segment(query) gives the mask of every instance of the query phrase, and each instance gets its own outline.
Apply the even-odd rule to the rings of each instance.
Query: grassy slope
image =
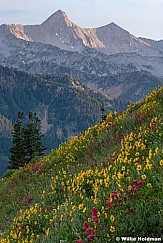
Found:
[[[58,149],[53,151],[41,160],[34,161],[13,174],[11,178],[3,178],[0,182],[0,232],[1,238],[0,242],[52,242],[57,243],[61,240],[68,243],[73,242],[87,242],[91,241],[98,242],[115,242],[115,236],[134,236],[163,237],[162,229],[163,221],[162,209],[163,207],[163,194],[162,190],[163,182],[163,116],[162,112],[163,102],[163,87],[153,91],[144,101],[132,104],[124,113],[116,114],[109,113],[106,120],[102,123],[95,126],[91,127],[86,131],[68,142],[61,145]]]

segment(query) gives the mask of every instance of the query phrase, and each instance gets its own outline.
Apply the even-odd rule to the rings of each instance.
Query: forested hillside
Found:
[[[0,66],[0,113],[6,118],[5,123],[7,127],[9,126],[7,135],[4,132],[3,124],[2,126],[0,122],[0,140],[2,144],[1,151],[1,160],[0,166],[6,162],[6,156],[8,156],[8,147],[11,142],[11,122],[15,122],[19,111],[23,112],[27,119],[29,111],[37,113],[42,122],[43,143],[48,149],[47,151],[58,146],[62,142],[66,141],[89,126],[101,120],[101,111],[100,113],[101,104],[104,103],[106,111],[113,110],[123,109],[125,105],[117,100],[111,100],[109,96],[104,96],[95,92],[91,91],[80,83],[79,81],[67,76],[41,75],[34,75],[16,70],[17,69]],[[8,125],[7,119],[11,120]]]
[[[81,52],[72,52],[60,49],[54,46],[36,42],[24,42],[19,40],[19,45],[13,44],[13,40],[10,45],[13,50],[12,55],[4,59],[0,57],[0,63],[3,63],[31,73],[37,73],[59,75],[57,74],[65,75],[69,75],[81,81],[81,83],[94,90],[110,96],[113,98],[117,98],[117,97],[125,102],[134,102],[144,98],[153,88],[163,84],[163,63],[161,57],[144,57],[137,53],[120,53],[108,56],[93,49],[86,48]]]
[[[123,241],[123,236],[130,236],[135,242],[142,240],[138,236],[144,241],[144,237],[149,237],[151,242],[157,241],[161,242],[163,235],[162,227],[163,223],[163,216],[162,212],[163,204],[163,108],[163,86],[152,91],[143,101],[135,103],[129,106],[124,113],[110,112],[107,117],[103,122],[90,127],[85,131],[66,143],[60,145],[58,149],[52,151],[46,156],[40,160],[36,160],[17,171],[11,176],[5,177],[0,180],[0,231],[0,243],[15,242],[48,243],[61,241],[66,243],[107,242]]]

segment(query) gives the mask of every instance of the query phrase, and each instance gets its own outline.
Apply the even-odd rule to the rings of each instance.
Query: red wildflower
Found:
[[[134,211],[134,209],[132,208],[130,208],[130,213],[133,213]]]
[[[84,222],[84,227],[83,225],[84,229],[87,229],[89,226],[90,225],[86,222]]]
[[[106,200],[106,205],[110,207],[112,206],[112,202],[111,202],[108,200]]]
[[[89,226],[85,231],[84,234],[89,235],[93,230],[93,228]]]
[[[123,201],[119,199],[118,202],[118,203],[120,207],[123,203]]]
[[[77,242],[78,243],[82,243],[84,241],[82,239],[78,239]]]
[[[95,240],[95,236],[92,234],[90,234],[87,238],[90,240]]]
[[[137,186],[133,185],[130,191],[132,192],[136,192],[136,187]]]
[[[118,197],[118,192],[113,191],[110,196],[114,199]]]
[[[137,184],[139,186],[137,187],[142,187],[145,183],[145,181],[139,180]]]
[[[132,183],[132,185],[137,185],[138,180],[137,182],[137,180],[133,180]]]
[[[84,226],[83,226],[85,230],[84,234],[88,234],[87,235],[91,234],[91,233],[93,229],[92,226],[91,228],[87,222],[84,222]]]
[[[96,222],[97,224],[98,222],[98,212],[94,206],[92,209],[92,220]]]

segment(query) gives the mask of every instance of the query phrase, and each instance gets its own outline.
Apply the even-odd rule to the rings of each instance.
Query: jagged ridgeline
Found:
[[[125,112],[121,113],[109,113],[104,121],[88,128],[86,131],[75,137],[66,143],[61,144],[58,149],[52,151],[46,156],[40,160],[30,163],[16,172],[10,177],[5,177],[0,180],[0,227],[1,231],[0,238],[0,243],[9,242],[23,242],[40,243],[44,242],[48,243],[55,242],[77,243],[94,242],[115,242],[115,237],[118,239],[128,240],[120,237],[128,236],[135,241],[146,241],[145,237],[150,237],[152,242],[157,241],[161,242],[163,235],[162,227],[163,223],[163,190],[162,192],[163,181],[163,86],[152,91],[143,101],[135,103],[129,106]]]
[[[127,102],[134,102],[145,98],[149,91],[153,89],[159,85],[163,85],[163,40],[157,41],[143,38],[139,38],[130,33],[113,22],[97,28],[82,28],[71,21],[63,10],[58,10],[45,20],[42,24],[38,25],[4,24],[0,25],[0,63],[6,65],[18,68],[18,69],[32,73],[53,74],[69,75],[80,80],[82,84],[93,90],[103,94],[108,95],[113,99],[118,98]]]
[[[1,116],[0,129],[0,140],[1,146],[0,150],[1,154],[0,169],[2,176],[4,169],[4,165],[8,156],[8,148],[11,143],[11,120],[13,123],[16,121],[18,112],[20,111],[24,112],[26,119],[29,111],[37,113],[42,122],[43,143],[49,150],[58,146],[62,142],[69,139],[78,133],[84,130],[89,126],[101,120],[100,107],[103,102],[106,106],[106,111],[121,109],[124,107],[123,103],[111,100],[104,96],[89,90],[89,89],[76,80],[66,76],[38,75],[34,75],[19,71],[15,69],[2,66],[0,66],[0,112]],[[7,128],[4,130],[4,123]]]

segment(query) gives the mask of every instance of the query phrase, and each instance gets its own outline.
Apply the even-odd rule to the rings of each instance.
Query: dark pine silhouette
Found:
[[[39,156],[43,155],[46,148],[42,145],[42,135],[40,131],[41,129],[41,122],[39,118],[37,117],[36,113],[29,112],[27,125],[24,129],[23,124],[23,113],[19,111],[18,114],[18,119],[14,125],[12,135],[13,135],[12,144],[9,150],[11,155],[9,159],[9,164],[8,168],[11,169],[18,169],[18,168],[23,166],[28,163],[33,159]]]

